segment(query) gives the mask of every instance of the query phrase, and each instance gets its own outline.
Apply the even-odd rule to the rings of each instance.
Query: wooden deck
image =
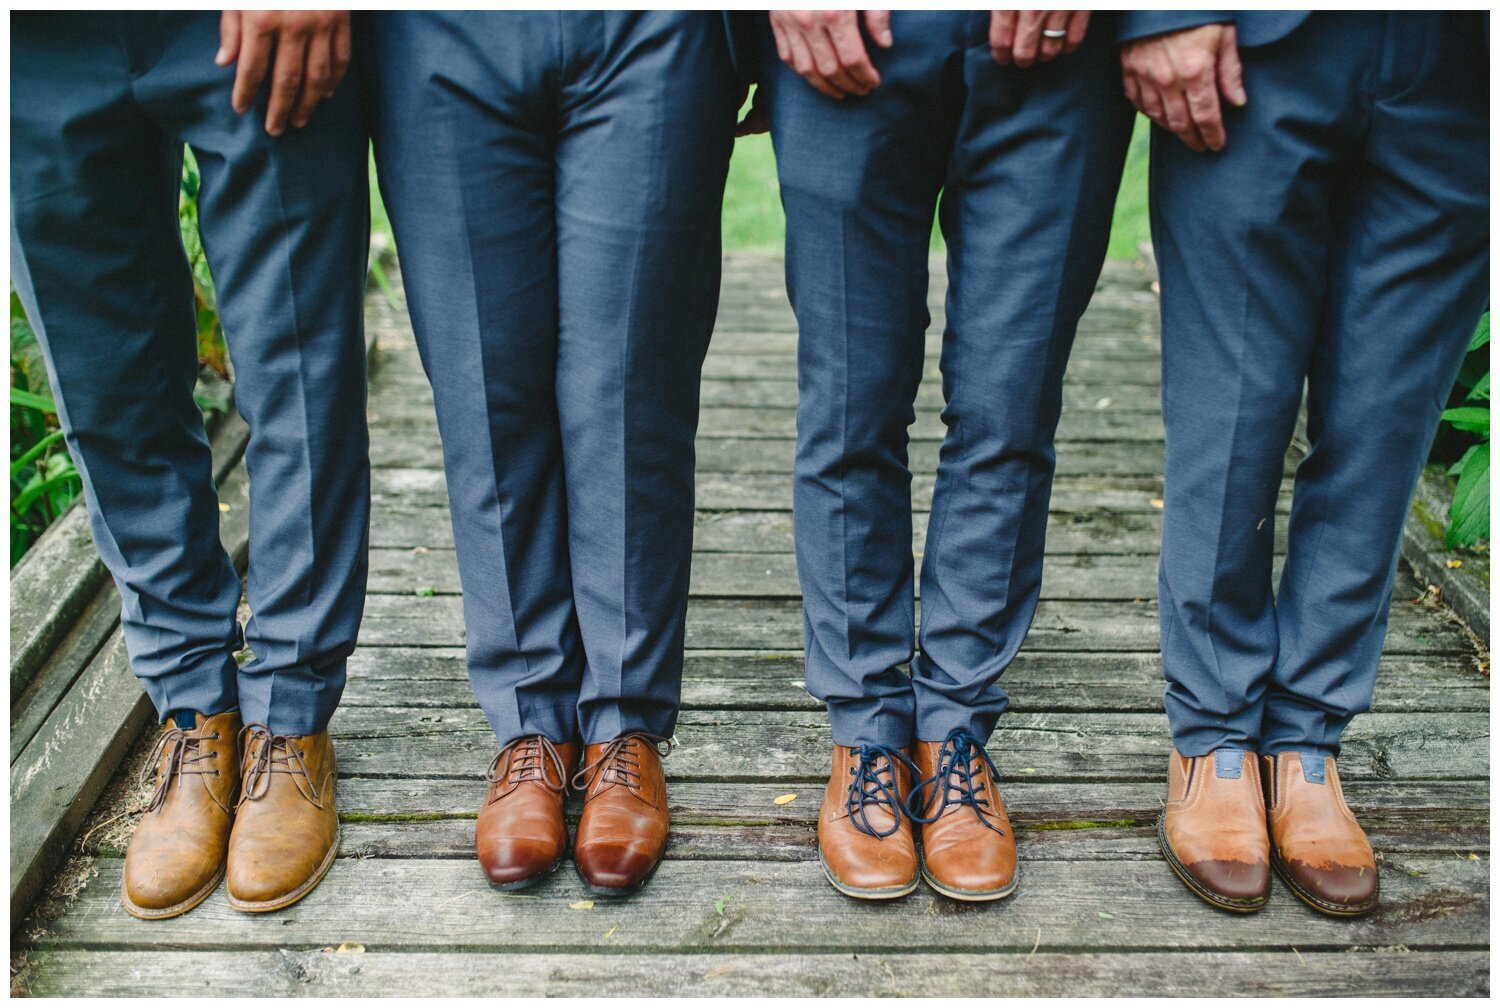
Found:
[[[794,329],[775,257],[735,255],[729,258],[719,327],[707,365],[699,449],[698,511],[680,747],[667,762],[674,826],[668,860],[644,892],[618,903],[587,897],[569,866],[536,888],[508,895],[489,890],[473,858],[472,827],[494,741],[467,689],[457,575],[431,400],[402,310],[371,302],[379,342],[370,400],[375,499],[369,605],[343,706],[333,723],[341,769],[342,858],[304,902],[274,915],[239,915],[217,895],[184,918],[149,924],[124,915],[117,896],[143,746],[138,743],[33,919],[17,933],[12,990],[37,994],[712,994],[1075,994],[1477,994],[1489,991],[1489,690],[1469,635],[1402,574],[1374,711],[1354,723],[1340,764],[1350,796],[1383,859],[1381,909],[1363,920],[1333,920],[1305,908],[1278,881],[1269,908],[1248,918],[1218,913],[1192,897],[1163,864],[1155,842],[1169,743],[1161,702],[1155,594],[1162,462],[1156,301],[1141,267],[1112,262],[1083,326],[1069,373],[1042,601],[1026,649],[1005,677],[1015,705],[992,741],[1024,861],[1017,895],[994,905],[955,904],[924,889],[895,904],[860,904],[835,894],[817,866],[813,830],[830,744],[823,710],[803,691],[798,588],[793,564],[789,482],[795,403]],[[912,451],[920,552],[940,433],[938,381],[923,383]],[[942,328],[940,269],[933,280],[934,335]]]

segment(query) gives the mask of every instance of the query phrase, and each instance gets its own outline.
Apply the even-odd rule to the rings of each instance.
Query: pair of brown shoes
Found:
[[[1158,830],[1162,849],[1170,866],[1194,893],[1216,907],[1237,912],[1259,911],[1268,901],[1272,866],[1297,897],[1323,913],[1338,916],[1365,915],[1378,904],[1378,872],[1371,845],[1345,802],[1334,757],[1288,751],[1267,757],[1237,749],[1220,749],[1200,757],[1184,757],[1174,749],[1170,766],[1168,802]]]
[[[575,774],[580,747],[578,742],[554,743],[540,734],[512,740],[498,753],[487,776],[488,792],[475,829],[477,857],[492,887],[511,891],[535,884],[555,871],[567,856],[568,838],[563,805],[570,786],[584,793],[584,804],[573,847],[575,866],[587,890],[598,895],[625,895],[641,887],[656,869],[665,851],[670,823],[661,758],[671,749],[669,741],[637,731],[583,749],[584,767]]]
[[[983,745],[963,731],[954,731],[942,742],[916,742],[914,758],[905,750],[876,745],[856,747],[834,746],[832,771],[821,806],[818,828],[819,858],[830,883],[840,892],[855,898],[876,900],[902,897],[917,888],[919,873],[936,892],[961,901],[999,900],[1014,891],[1018,877],[1014,836],[997,784],[998,774]],[[921,854],[919,862],[915,825],[920,826]]]
[[[334,802],[336,763],[327,730],[304,736],[277,735],[261,724],[242,727],[237,710],[211,716],[196,714],[193,729],[165,724],[149,761],[157,783],[127,851],[121,897],[125,910],[140,919],[172,918],[199,905],[225,878],[229,905],[240,912],[263,912],[285,907],[304,897],[326,875],[338,851],[338,822]]]

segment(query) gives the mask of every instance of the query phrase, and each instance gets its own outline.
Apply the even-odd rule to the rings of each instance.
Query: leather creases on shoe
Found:
[[[553,742],[541,734],[516,738],[499,751],[487,771],[485,778],[488,786],[487,805],[497,801],[520,783],[533,782],[561,796],[567,793],[569,782],[569,767]]]
[[[987,793],[992,784],[999,784],[999,772],[983,746],[962,728],[950,733],[942,744],[936,771],[932,776],[918,779],[908,797],[907,811],[913,821],[919,824],[927,824],[937,821],[952,806],[970,806],[976,817],[986,828],[1005,836],[1006,831],[986,814],[1001,805],[997,793],[992,804]],[[934,792],[925,802],[922,798],[923,790],[931,786]],[[924,815],[922,810],[935,804],[937,808],[929,815]]]
[[[851,781],[847,790],[846,811],[851,823],[856,830],[869,836],[880,838],[892,835],[900,828],[902,816],[908,813],[907,801],[901,794],[896,775],[897,766],[905,767],[913,780],[920,776],[915,764],[907,754],[895,748],[878,744],[866,744],[852,749],[856,762],[850,771]],[[882,830],[870,822],[868,806],[890,809],[894,820],[889,828]]]
[[[301,795],[318,809],[324,808],[323,799],[306,763],[306,753],[301,747],[301,740],[308,736],[289,736],[275,734],[264,724],[253,724],[243,727],[241,735],[241,752],[251,753],[244,765],[240,799],[237,808],[250,801],[258,800],[268,795],[272,774],[289,774]],[[254,746],[257,740],[261,740],[262,745]]]
[[[644,732],[631,732],[620,736],[606,744],[601,754],[588,764],[578,770],[571,781],[574,791],[588,792],[596,782],[620,784],[637,791],[642,783],[640,762],[631,750],[630,741],[637,740],[655,749],[658,755],[665,760],[676,746],[674,740]]]

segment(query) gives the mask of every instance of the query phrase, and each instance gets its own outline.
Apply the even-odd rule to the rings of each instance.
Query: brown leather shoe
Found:
[[[1273,865],[1292,892],[1318,911],[1335,916],[1358,916],[1374,910],[1379,898],[1378,868],[1370,842],[1345,802],[1334,758],[1290,751],[1262,757]]]
[[[257,723],[244,729],[242,793],[229,843],[227,871],[228,900],[232,908],[247,912],[267,912],[293,904],[312,890],[332,866],[337,852],[339,829],[335,803],[336,760],[327,730],[304,736],[278,735]]]
[[[850,747],[834,744],[831,773],[822,802],[818,825],[818,853],[825,873],[836,891],[855,898],[873,900],[897,898],[911,893],[918,885],[918,867],[912,825],[905,806],[915,767],[905,751],[878,745]]]
[[[488,772],[486,803],[476,822],[475,839],[478,860],[492,887],[506,891],[524,888],[544,879],[561,865],[566,856],[568,836],[563,809],[568,783],[580,749],[576,741],[555,745],[541,734],[514,739],[499,751]]]
[[[661,759],[672,746],[665,738],[633,731],[604,744],[589,744],[584,751],[585,766],[573,778],[573,788],[584,792],[584,804],[574,843],[574,862],[587,891],[599,895],[625,895],[643,886],[658,866],[666,849],[670,820]]]
[[[155,771],[157,784],[127,850],[121,894],[122,903],[127,912],[138,918],[154,920],[175,917],[198,905],[216,888],[223,875],[238,783],[240,718],[237,710],[210,716],[195,714],[195,728],[188,730],[168,721],[159,734],[148,766]]]
[[[1226,748],[1198,757],[1184,757],[1174,748],[1171,759],[1168,800],[1158,830],[1161,847],[1170,866],[1193,892],[1212,905],[1238,913],[1260,910],[1268,900],[1270,879],[1269,846],[1258,761],[1254,753]]]
[[[963,901],[983,901],[1001,899],[1014,891],[1017,883],[1017,854],[1014,836],[998,786],[998,773],[983,746],[966,732],[958,729],[942,742],[916,742],[915,763],[921,780],[914,789],[909,804],[911,819],[920,825],[922,873],[929,885],[944,896]]]

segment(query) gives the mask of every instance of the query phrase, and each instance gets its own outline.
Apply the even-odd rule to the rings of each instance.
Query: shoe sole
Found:
[[[1177,859],[1166,838],[1164,818],[1158,821],[1157,833],[1159,844],[1167,862],[1173,871],[1188,888],[1203,901],[1216,908],[1231,912],[1243,914],[1254,913],[1264,908],[1269,897],[1254,901],[1233,900],[1214,893],[1200,884]]]
[[[490,882],[490,887],[497,891],[506,892],[524,889],[540,883],[554,874],[567,859],[567,851],[565,850],[552,863],[539,872],[527,877],[515,881],[500,883]]]
[[[228,902],[231,908],[244,913],[261,913],[274,911],[291,905],[303,898],[325,877],[335,861],[340,842],[340,833],[336,831],[333,843],[315,873],[301,884],[297,889],[286,895],[269,901],[250,902],[237,900],[232,895],[228,895]]]
[[[577,866],[575,861],[575,869],[585,891],[592,895],[613,898],[630,896],[643,888],[653,878],[662,861],[661,857],[637,882],[625,887],[610,887],[599,885],[590,881]]]
[[[910,882],[898,886],[873,889],[850,886],[837,878],[824,859],[821,848],[818,853],[820,865],[832,887],[842,894],[857,899],[875,901],[895,899],[908,895],[916,889],[920,880],[915,876]]]
[[[1366,915],[1375,909],[1379,902],[1378,881],[1376,894],[1368,904],[1351,905],[1331,903],[1320,899],[1305,890],[1295,879],[1292,873],[1284,864],[1281,858],[1273,851],[1272,862],[1277,874],[1295,896],[1314,909],[1329,916],[1340,917],[1357,917]]]
[[[983,902],[1000,900],[1012,894],[1017,887],[1019,874],[1018,869],[1009,884],[1002,888],[990,890],[968,890],[949,887],[936,881],[923,864],[922,877],[933,890],[950,899],[967,902]]]
[[[217,889],[225,874],[225,867],[222,863],[211,881],[184,901],[164,909],[150,909],[141,907],[133,903],[126,894],[123,880],[121,888],[121,904],[128,914],[142,920],[161,920],[173,918],[191,910],[200,904]]]

